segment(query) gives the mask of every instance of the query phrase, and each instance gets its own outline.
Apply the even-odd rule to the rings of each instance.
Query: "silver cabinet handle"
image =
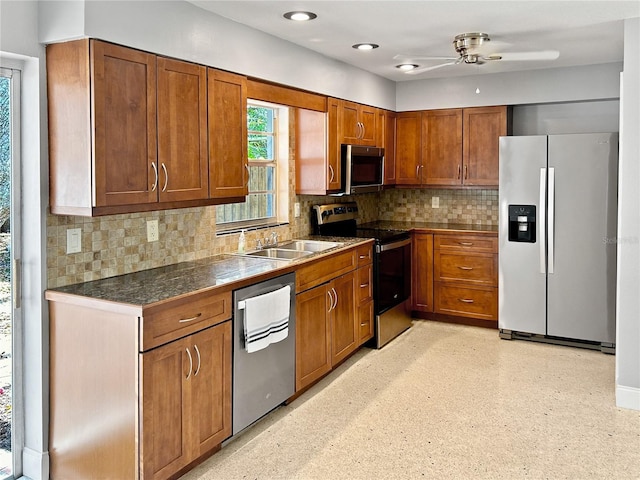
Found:
[[[461,166],[459,163],[458,168],[457,179],[460,179],[461,177]]]
[[[330,173],[329,183],[330,183],[334,180],[335,174],[334,170],[332,166],[333,165],[329,165],[329,169]]]
[[[201,317],[203,313],[199,313],[194,316],[189,318],[181,319],[180,318],[179,323],[185,323],[193,321]]]
[[[359,255],[359,258],[362,259],[368,258],[371,256],[367,254],[368,255]]]
[[[416,168],[416,179],[420,178],[419,177],[419,175],[420,165],[417,165]]]
[[[327,311],[327,313],[331,312],[331,311],[333,307],[333,299],[332,294],[330,289],[329,291],[328,289],[327,294],[329,297],[330,302],[329,307]]]
[[[459,301],[461,301],[461,302],[470,304],[474,303],[474,300],[470,299],[466,299],[460,298]]]
[[[167,188],[168,184],[168,173],[166,167],[164,163],[162,163],[161,166],[165,175],[165,183],[162,189],[162,192],[165,192]]]
[[[360,121],[361,131],[361,135],[360,137],[361,139],[364,138],[365,134],[365,127],[363,123],[361,122]]]
[[[189,379],[191,375],[193,367],[193,361],[191,353],[189,349],[190,348],[185,348],[187,354],[189,359],[189,371],[187,377],[186,375],[186,379]]]
[[[152,163],[151,165],[153,169],[155,176],[154,184],[153,185],[151,189],[151,191],[155,191],[157,187],[158,183],[158,172],[157,167],[155,163]]]
[[[458,242],[459,245],[466,246],[473,246],[473,242]]]
[[[360,284],[360,288],[364,288],[369,286],[369,283],[363,283],[365,284]]]
[[[466,164],[464,167],[464,178],[465,180],[468,179],[468,167]]]
[[[360,323],[360,326],[363,327],[368,325],[368,322],[364,323]]]
[[[335,304],[333,305],[333,309],[335,309],[337,307],[338,303],[338,295],[334,288],[332,288],[332,290],[334,294],[335,300]]]
[[[458,266],[458,268],[462,270],[469,271],[473,270],[473,267],[463,266]]]
[[[197,345],[194,345],[194,348],[196,352],[198,360],[198,364],[196,370],[194,374],[194,377],[197,376],[200,370],[201,364],[201,356],[198,348]]]

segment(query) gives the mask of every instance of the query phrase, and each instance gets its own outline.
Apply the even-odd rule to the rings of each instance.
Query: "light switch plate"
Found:
[[[297,218],[299,218],[301,214],[300,204],[301,203],[298,202],[294,203],[294,216]]]
[[[432,208],[439,208],[439,197],[435,196],[431,198]]]
[[[158,219],[153,219],[155,220],[151,220],[147,221],[147,238],[148,242],[152,242],[160,240],[159,239],[159,234]]]
[[[80,228],[75,228],[71,229],[67,229],[67,246],[66,253],[68,254],[77,253],[81,252],[81,237],[82,237]]]

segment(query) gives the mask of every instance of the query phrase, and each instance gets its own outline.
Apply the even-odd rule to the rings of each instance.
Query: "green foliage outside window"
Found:
[[[10,79],[6,77],[0,77],[0,228],[10,216],[10,189],[11,167],[11,121],[10,98],[11,96]]]

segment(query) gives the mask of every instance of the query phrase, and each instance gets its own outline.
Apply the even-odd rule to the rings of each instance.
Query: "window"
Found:
[[[288,137],[288,107],[250,100],[247,105],[248,155],[249,181],[248,186],[249,193],[245,202],[216,206],[216,222],[219,232],[233,231],[242,228],[272,225],[288,222],[288,158],[289,154]]]

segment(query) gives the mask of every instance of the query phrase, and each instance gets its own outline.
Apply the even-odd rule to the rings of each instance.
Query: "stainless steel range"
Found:
[[[411,237],[408,231],[385,228],[383,223],[375,222],[357,225],[358,208],[355,202],[320,205],[313,206],[312,220],[314,234],[324,236],[374,238],[374,257],[373,266],[375,333],[373,341],[376,348],[380,348],[411,326],[410,308],[411,282]]]

